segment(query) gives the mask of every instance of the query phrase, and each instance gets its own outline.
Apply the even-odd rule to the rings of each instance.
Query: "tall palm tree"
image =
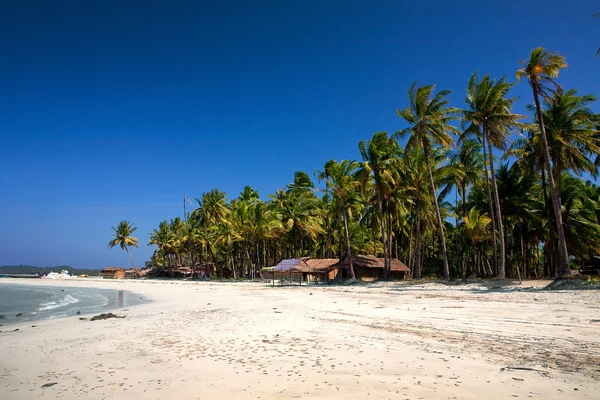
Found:
[[[409,258],[409,264],[412,264],[413,277],[420,280],[422,271],[421,260],[421,244],[422,210],[429,208],[431,204],[432,197],[429,192],[430,192],[429,182],[424,153],[421,147],[405,148],[402,159],[402,165],[399,169],[400,179],[402,183],[404,191],[404,195],[412,201],[414,208],[414,225],[415,229],[414,238],[414,263]]]
[[[408,92],[409,106],[401,110],[397,110],[398,115],[411,126],[396,133],[399,138],[409,134],[407,147],[421,146],[424,152],[427,169],[429,175],[431,191],[433,196],[443,257],[443,273],[444,279],[449,279],[449,269],[444,226],[436,193],[437,193],[432,171],[430,159],[434,145],[450,148],[454,140],[450,133],[457,133],[457,129],[448,123],[456,119],[456,110],[447,106],[449,102],[446,98],[452,91],[443,90],[435,94],[435,85],[417,87],[417,82],[413,82]]]
[[[331,189],[334,201],[334,207],[339,209],[344,226],[346,242],[346,255],[348,258],[350,275],[352,279],[356,278],[352,262],[352,252],[350,238],[349,225],[348,221],[351,215],[353,207],[361,201],[360,196],[357,189],[360,184],[358,176],[360,164],[356,161],[344,160],[338,163],[332,160],[327,163],[329,172],[329,186]]]
[[[121,249],[125,250],[132,264],[134,270],[137,276],[139,276],[139,272],[130,254],[129,247],[138,247],[138,239],[132,236],[133,232],[138,228],[132,226],[129,221],[124,220],[120,221],[117,227],[112,227],[114,232],[113,239],[109,242],[108,247],[112,248],[118,245]]]
[[[359,149],[363,159],[362,168],[362,175],[368,177],[373,176],[375,184],[375,191],[379,215],[380,226],[382,238],[384,254],[384,279],[389,279],[391,269],[390,268],[391,249],[389,237],[386,227],[386,216],[383,209],[387,212],[386,195],[390,191],[390,187],[395,187],[395,183],[393,172],[400,159],[401,149],[396,140],[388,136],[387,132],[378,132],[369,140],[364,140],[359,143]]]
[[[516,75],[518,79],[526,76],[532,89],[535,104],[537,120],[539,126],[544,158],[545,169],[547,173],[559,241],[560,265],[557,273],[561,276],[570,276],[570,271],[569,260],[563,224],[560,193],[559,193],[555,183],[550,162],[551,158],[542,112],[540,97],[546,98],[550,96],[547,94],[561,88],[552,80],[557,77],[561,68],[568,67],[564,57],[558,53],[550,52],[543,48],[539,47],[533,49],[529,59],[521,62],[521,68],[517,71]]]
[[[524,116],[512,113],[512,107],[517,98],[507,98],[508,93],[515,84],[507,82],[504,77],[497,81],[486,75],[479,81],[476,72],[470,78],[467,89],[466,101],[468,108],[463,111],[464,122],[470,124],[467,130],[483,136],[483,143],[487,143],[487,153],[493,190],[496,222],[498,229],[500,248],[500,257],[497,278],[505,279],[506,249],[498,189],[493,159],[493,147],[504,151],[507,147],[507,134],[522,126],[519,122]]]
[[[325,194],[322,199],[322,201],[328,210],[330,207],[330,195],[329,178],[331,175],[331,167],[335,161],[330,159],[329,161],[325,163],[323,170],[316,170],[314,174],[316,178],[320,181],[325,180],[326,187],[325,190]],[[333,246],[332,241],[331,222],[328,213],[325,213],[325,221],[327,234],[325,250],[326,257],[329,258],[333,257]]]

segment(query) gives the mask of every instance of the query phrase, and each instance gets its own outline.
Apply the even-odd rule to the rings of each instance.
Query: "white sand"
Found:
[[[124,319],[80,321],[77,316],[26,324],[0,326],[0,399],[64,398],[69,399],[291,399],[296,398],[379,399],[503,399],[511,398],[566,399],[599,399],[600,357],[600,291],[560,292],[491,291],[476,285],[450,287],[438,284],[414,286],[385,285],[354,287],[271,287],[258,284],[240,284],[85,280],[78,281],[5,280],[1,283],[17,283],[126,289],[152,299],[153,303],[129,308]],[[40,386],[53,381],[58,383],[46,389]],[[507,366],[533,369],[502,369]],[[519,288],[535,285],[529,281]]]

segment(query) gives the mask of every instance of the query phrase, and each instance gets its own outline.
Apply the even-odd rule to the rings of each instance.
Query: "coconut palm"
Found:
[[[325,163],[323,170],[316,170],[314,174],[316,178],[320,181],[325,180],[326,187],[325,190],[325,194],[320,201],[323,203],[324,209],[330,209],[330,198],[329,177],[331,176],[330,171],[331,167],[335,162],[334,160],[330,160]],[[329,258],[333,257],[333,248],[332,239],[331,222],[329,218],[329,214],[325,212],[325,220],[327,235],[325,246],[325,256]]]
[[[373,135],[372,140],[364,140],[359,143],[359,149],[363,160],[361,173],[364,179],[372,176],[375,183],[375,192],[378,209],[384,254],[384,279],[389,279],[390,273],[390,263],[391,253],[390,238],[387,232],[386,225],[388,225],[384,210],[387,212],[387,207],[386,198],[391,188],[395,187],[394,170],[399,161],[401,150],[396,140],[388,136],[387,132],[379,132]]]
[[[445,98],[452,92],[448,90],[443,90],[435,94],[435,85],[417,87],[417,82],[413,82],[408,92],[409,106],[401,110],[397,110],[397,114],[407,122],[410,126],[396,133],[397,137],[409,136],[407,147],[421,146],[424,152],[426,165],[429,176],[431,190],[434,201],[443,259],[443,275],[445,279],[449,279],[449,269],[443,221],[441,215],[430,159],[432,155],[433,146],[438,145],[444,148],[450,148],[454,141],[451,133],[457,133],[457,129],[448,123],[456,119],[456,110],[448,106],[449,101]]]
[[[470,124],[466,132],[473,132],[483,138],[483,143],[487,143],[487,154],[494,197],[496,223],[498,228],[500,247],[500,257],[497,276],[503,280],[505,276],[506,250],[505,245],[501,211],[493,159],[493,147],[503,151],[507,149],[507,136],[517,128],[521,128],[520,120],[526,118],[521,115],[512,113],[512,107],[517,98],[507,98],[508,93],[514,84],[508,82],[503,78],[497,81],[486,75],[479,81],[476,73],[471,76],[467,88],[466,102],[469,107],[462,112],[465,125]]]
[[[415,229],[414,238],[414,263],[409,258],[409,264],[412,264],[413,275],[415,279],[420,279],[422,270],[421,261],[421,256],[422,210],[430,207],[432,198],[430,191],[429,182],[424,153],[420,147],[406,148],[402,158],[402,164],[399,169],[400,179],[402,183],[404,191],[404,196],[410,199],[413,204],[414,210],[414,225]]]
[[[543,118],[540,97],[548,98],[550,93],[557,92],[560,88],[554,80],[558,75],[561,68],[568,67],[564,57],[558,53],[550,52],[543,48],[539,47],[532,50],[529,59],[521,62],[521,68],[517,71],[516,75],[518,79],[526,77],[532,89],[535,105],[537,121],[539,126],[543,152],[545,168],[547,173],[559,241],[560,267],[557,272],[561,276],[570,276],[570,268],[566,241],[563,224],[560,193],[555,183],[550,162],[551,158],[549,146]]]
[[[361,198],[357,189],[360,184],[358,177],[360,164],[356,161],[344,160],[338,163],[331,159],[327,164],[329,176],[328,181],[328,185],[331,189],[334,202],[333,206],[339,210],[343,222],[346,241],[346,255],[349,261],[350,278],[355,279],[355,272],[352,263],[352,255],[351,242],[349,228],[349,219],[352,214],[352,209],[361,202]]]
[[[109,242],[108,247],[112,248],[118,245],[121,249],[125,250],[132,264],[134,270],[137,276],[139,276],[139,272],[130,254],[129,247],[138,247],[138,239],[132,236],[133,232],[138,229],[132,226],[129,221],[124,220],[120,221],[117,227],[112,227],[114,232],[113,239]]]
[[[546,130],[553,170],[554,178],[560,191],[561,182],[560,178],[563,171],[571,171],[580,176],[585,172],[596,175],[597,171],[597,166],[589,156],[600,154],[600,140],[596,125],[598,118],[588,106],[598,99],[592,94],[578,96],[576,88],[566,92],[558,91],[549,99],[544,99],[544,107],[542,113]],[[540,135],[534,135],[534,146],[541,150],[539,143]],[[530,111],[535,111],[534,106],[529,106]]]

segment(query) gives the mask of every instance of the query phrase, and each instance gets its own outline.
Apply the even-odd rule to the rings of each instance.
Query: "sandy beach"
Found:
[[[546,282],[526,282],[522,285],[493,290],[477,284],[451,286],[434,283],[419,285],[383,284],[347,287],[274,287],[253,283],[80,280],[75,281],[5,280],[0,283],[101,287],[127,290],[152,299],[151,303],[113,311],[127,318],[83,322],[76,316],[27,324],[0,326],[0,387],[2,399],[62,398],[67,399],[282,399],[305,398],[400,399],[499,399],[516,398],[563,399],[600,398],[600,319],[600,291],[539,291]]]

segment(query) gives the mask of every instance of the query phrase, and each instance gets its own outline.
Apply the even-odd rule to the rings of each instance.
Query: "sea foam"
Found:
[[[44,311],[53,309],[66,306],[70,304],[78,303],[79,301],[80,300],[70,295],[65,295],[61,300],[57,301],[53,301],[40,304],[39,312],[40,311]]]

